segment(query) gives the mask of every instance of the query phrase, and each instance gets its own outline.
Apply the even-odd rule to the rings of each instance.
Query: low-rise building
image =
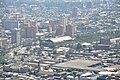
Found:
[[[62,42],[72,41],[74,39],[69,36],[63,36],[61,37],[51,38],[44,41],[42,41],[42,44],[46,46],[49,46],[50,44],[50,46],[55,44],[64,43]]]

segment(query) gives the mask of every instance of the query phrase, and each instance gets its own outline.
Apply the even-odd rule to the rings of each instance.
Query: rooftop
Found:
[[[59,37],[48,39],[54,43],[59,43],[60,42],[72,40],[73,39],[69,36],[61,36],[63,37]]]
[[[119,40],[120,40],[120,36],[119,38],[114,38],[109,40],[112,42]]]
[[[100,62],[100,61],[86,60],[81,59],[77,59],[75,60],[71,60],[67,62],[61,63],[54,65],[54,67],[68,68],[72,68],[83,69],[87,69],[90,70],[88,69],[94,70],[94,67],[88,67],[94,65],[101,63]]]

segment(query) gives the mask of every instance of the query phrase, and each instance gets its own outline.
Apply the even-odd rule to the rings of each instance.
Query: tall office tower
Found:
[[[15,28],[19,28],[19,21],[15,20],[4,20],[2,23],[5,30],[11,30]]]
[[[110,9],[110,4],[111,4],[110,0],[105,0],[106,2],[106,8],[109,9]],[[120,4],[120,1],[119,2]]]
[[[85,8],[92,8],[92,2],[90,1],[86,1],[85,4]]]
[[[66,27],[66,31],[65,35],[67,36],[74,37],[75,29],[75,28],[72,24],[68,24]]]
[[[12,44],[16,44],[16,46],[19,46],[21,43],[21,36],[20,27],[19,29],[15,28],[12,30],[11,31],[11,42]]]
[[[65,33],[67,22],[68,24],[68,15],[64,15],[60,17],[60,22],[59,22],[61,26],[62,24],[64,29],[64,33]]]
[[[58,25],[57,28],[55,35],[58,36],[64,36],[64,29],[63,25]]]
[[[8,41],[7,40],[9,39],[5,38],[1,38],[0,36],[0,48],[2,48],[7,49],[8,47]]]
[[[59,21],[60,20],[50,20],[49,23],[51,25],[52,29],[52,31],[56,32],[56,26],[58,25]]]
[[[47,26],[47,31],[50,33],[52,33],[52,26],[50,25]]]
[[[79,8],[75,7],[72,9],[72,13],[71,16],[73,17],[77,17],[78,13],[78,9]]]
[[[36,37],[36,33],[38,33],[38,29],[37,22],[36,21],[28,20],[29,21],[24,21],[22,25],[21,23],[21,28],[22,32],[21,30],[22,38],[35,38]]]
[[[0,25],[0,37],[4,36],[3,35],[3,29]]]

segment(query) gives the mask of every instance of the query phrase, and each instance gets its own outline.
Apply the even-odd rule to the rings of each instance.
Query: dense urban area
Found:
[[[0,0],[0,80],[120,80],[120,0]]]

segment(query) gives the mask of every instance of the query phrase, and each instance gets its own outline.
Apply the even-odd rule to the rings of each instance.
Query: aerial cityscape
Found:
[[[120,80],[120,0],[0,0],[0,80]]]

